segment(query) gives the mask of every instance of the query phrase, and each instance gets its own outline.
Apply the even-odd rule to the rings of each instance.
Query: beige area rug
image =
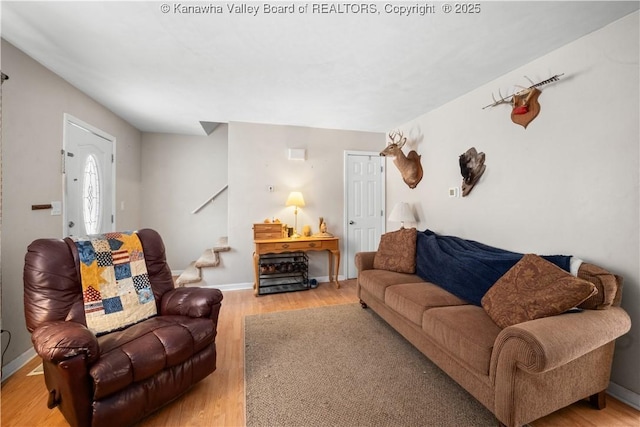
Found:
[[[493,415],[369,309],[362,309],[359,304],[343,305],[248,316],[245,319],[245,359],[246,423],[247,427],[272,426],[494,426],[498,423]]]

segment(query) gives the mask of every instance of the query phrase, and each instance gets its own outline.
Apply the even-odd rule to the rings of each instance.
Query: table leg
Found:
[[[340,257],[340,252],[339,250],[332,252],[332,258],[335,257],[335,279],[334,283],[337,289],[341,288],[340,287],[340,284],[338,280],[339,275]]]
[[[332,274],[333,272],[333,255],[331,251],[327,250],[328,258],[328,278],[329,282],[332,282],[333,280]]]
[[[255,297],[256,296],[258,296],[259,288],[259,256],[255,251],[253,255],[254,261],[254,282],[253,287]]]

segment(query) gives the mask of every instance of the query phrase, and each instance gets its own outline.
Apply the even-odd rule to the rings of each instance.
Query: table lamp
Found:
[[[404,222],[416,222],[415,216],[409,204],[405,202],[400,202],[395,205],[390,214],[388,220],[401,223],[400,229],[404,229]]]
[[[297,238],[301,237],[297,230],[297,220],[298,208],[305,206],[304,198],[301,192],[294,191],[289,194],[286,202],[286,206],[294,206],[295,223],[292,237]]]

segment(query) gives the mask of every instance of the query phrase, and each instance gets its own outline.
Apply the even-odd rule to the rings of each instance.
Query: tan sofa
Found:
[[[594,284],[598,292],[583,303],[584,310],[542,317],[505,327],[498,326],[482,306],[470,304],[432,283],[426,282],[417,275],[375,268],[376,252],[361,252],[355,255],[355,263],[358,270],[357,289],[361,304],[372,309],[425,355],[492,412],[500,423],[510,427],[524,425],[584,398],[590,398],[594,407],[601,408],[605,406],[605,392],[609,383],[615,339],[626,333],[630,328],[630,318],[620,306],[622,279],[593,264],[581,263],[577,276]]]

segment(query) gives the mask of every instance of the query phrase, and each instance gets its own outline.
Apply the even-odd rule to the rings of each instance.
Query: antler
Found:
[[[496,99],[492,93],[492,95],[493,103],[482,108],[485,109],[489,107],[493,107],[504,103],[510,103],[510,99],[514,96],[510,95],[506,97],[502,96],[502,95],[499,89],[499,93],[500,99],[496,100]]]
[[[526,76],[524,77],[532,83],[530,87],[523,89],[528,90],[542,86],[559,80],[560,77],[564,75],[564,73],[560,74],[557,74],[549,78],[538,83],[533,84],[533,82]],[[514,95],[513,94],[505,97],[503,97],[499,90],[500,99],[496,100],[492,93],[493,103],[482,108],[484,109],[496,106],[505,103],[510,103]]]
[[[399,131],[391,131],[388,135],[391,141],[389,144],[395,144],[399,146],[400,148],[404,145],[406,141],[406,137],[404,137],[403,132]],[[396,143],[396,136],[398,140]]]

